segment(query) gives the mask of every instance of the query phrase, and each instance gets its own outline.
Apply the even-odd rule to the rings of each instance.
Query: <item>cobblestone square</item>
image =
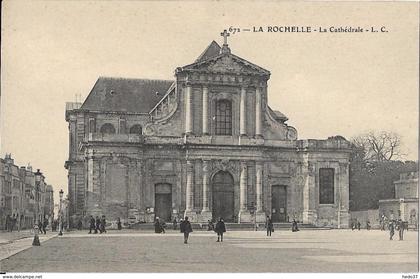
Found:
[[[189,244],[183,244],[183,235],[170,230],[165,234],[155,234],[150,232],[132,231],[110,231],[106,234],[98,235],[89,235],[86,231],[66,233],[63,237],[55,237],[42,243],[41,247],[31,247],[8,258],[0,261],[0,270],[7,272],[285,272],[418,272],[418,232],[408,231],[403,241],[398,241],[398,235],[394,235],[394,240],[390,242],[388,232],[378,231],[324,230],[303,230],[296,233],[289,231],[276,231],[271,238],[266,236],[264,231],[228,231],[222,244],[217,242],[215,233],[199,231],[191,233]]]

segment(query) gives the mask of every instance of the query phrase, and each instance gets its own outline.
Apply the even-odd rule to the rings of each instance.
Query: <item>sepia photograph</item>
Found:
[[[74,276],[112,279],[118,275],[151,277],[164,274],[181,278],[186,273],[227,273],[236,276],[285,276],[291,278],[356,275],[365,278],[379,274],[393,278],[416,279],[419,271],[418,196],[419,92],[419,2],[380,1],[100,1],[9,0],[1,2],[0,217],[0,276],[4,279],[36,279]]]

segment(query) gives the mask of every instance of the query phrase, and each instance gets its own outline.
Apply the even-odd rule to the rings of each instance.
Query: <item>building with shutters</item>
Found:
[[[100,77],[83,103],[66,103],[66,117],[69,127],[69,157],[65,164],[68,174],[68,184],[71,215],[75,218],[106,215],[108,220],[120,219],[131,222],[153,222],[156,216],[168,221],[176,217],[188,216],[194,222],[203,222],[221,217],[227,222],[264,222],[266,215],[271,215],[274,222],[287,222],[294,218],[301,222],[319,226],[348,227],[349,211],[349,161],[351,150],[350,143],[341,136],[336,136],[323,140],[298,140],[297,130],[287,124],[288,118],[280,112],[271,108],[267,102],[267,95],[279,93],[269,92],[268,83],[270,76],[269,71],[233,54],[227,43],[227,36],[224,32],[224,42],[222,46],[213,41],[193,63],[176,69],[174,80],[158,80]]]

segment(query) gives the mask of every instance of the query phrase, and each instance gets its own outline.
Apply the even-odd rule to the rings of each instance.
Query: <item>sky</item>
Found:
[[[1,93],[0,156],[10,152],[18,165],[31,165],[45,174],[47,182],[54,186],[57,201],[59,188],[67,192],[67,175],[64,164],[68,156],[68,125],[65,120],[65,102],[75,101],[75,95],[79,93],[84,101],[99,76],[159,79],[174,79],[174,68],[192,63],[213,39],[222,44],[221,32],[230,27],[245,28],[276,26],[347,27],[386,27],[388,33],[296,33],[242,32],[231,35],[228,40],[233,53],[270,71],[268,94],[270,108],[284,113],[289,119],[288,124],[298,129],[298,139],[324,139],[335,134],[350,138],[366,131],[393,131],[401,135],[406,159],[417,160],[418,150],[418,48],[419,4],[415,2],[256,2],[204,2],[85,1],[8,1],[2,3]]]

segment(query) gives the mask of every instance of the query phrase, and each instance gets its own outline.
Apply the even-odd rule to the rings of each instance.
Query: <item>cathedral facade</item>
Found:
[[[252,222],[264,222],[265,216],[271,215],[273,222],[287,222],[293,219],[318,226],[348,227],[349,217],[349,161],[351,150],[350,143],[340,136],[331,137],[325,140],[297,140],[297,130],[287,124],[287,117],[280,112],[271,109],[267,102],[269,71],[231,53],[226,39],[221,48],[214,40],[194,63],[175,69],[175,81],[100,77],[83,103],[67,103],[66,120],[69,125],[69,158],[64,165],[68,171],[68,188],[72,215],[78,217],[106,215],[108,220],[121,219],[131,223],[140,222],[153,222],[156,217],[169,221],[175,217],[187,216],[194,222],[203,222],[221,217],[227,222],[245,223]]]

